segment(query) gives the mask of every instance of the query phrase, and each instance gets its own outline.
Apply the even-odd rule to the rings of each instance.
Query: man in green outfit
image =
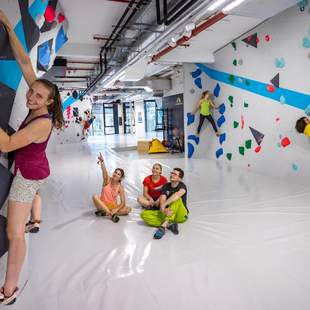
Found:
[[[170,174],[170,182],[163,187],[162,192],[160,198],[160,210],[144,210],[140,215],[143,220],[149,225],[158,228],[154,235],[154,239],[160,239],[164,236],[166,229],[171,230],[175,234],[179,233],[178,227],[178,223],[182,223],[186,221],[188,217],[189,212],[186,206],[187,192],[187,186],[181,181],[184,175],[184,171],[180,168],[174,168]]]

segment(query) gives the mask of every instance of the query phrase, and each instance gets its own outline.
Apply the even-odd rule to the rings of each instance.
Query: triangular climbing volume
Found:
[[[265,135],[255,129],[251,127],[249,127],[253,135],[255,140],[256,140],[257,144],[260,145],[262,143],[264,136]]]
[[[255,34],[253,34],[249,36],[242,40],[244,42],[249,45],[254,47],[257,48],[258,39],[257,34],[256,32]]]
[[[276,87],[279,88],[279,72],[277,75],[272,78],[270,82]]]

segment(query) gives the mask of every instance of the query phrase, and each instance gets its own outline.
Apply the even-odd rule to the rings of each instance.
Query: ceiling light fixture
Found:
[[[170,38],[170,39],[168,43],[169,46],[172,47],[176,47],[177,45],[177,39],[174,37]]]
[[[187,24],[184,29],[183,36],[190,38],[192,34],[192,32],[196,27],[195,23],[191,22],[192,23]]]
[[[226,6],[224,7],[222,11],[225,13],[233,9],[245,1],[246,0],[236,0]]]

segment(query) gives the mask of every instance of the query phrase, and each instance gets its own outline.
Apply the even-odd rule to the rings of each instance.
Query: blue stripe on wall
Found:
[[[304,110],[310,103],[310,95],[283,88],[276,88],[275,92],[270,92],[266,89],[268,84],[253,80],[240,76],[234,75],[234,84],[229,81],[230,74],[223,72],[210,68],[205,65],[196,63],[196,66],[212,79],[222,82],[231,86],[246,90],[253,93],[269,98],[276,101],[280,101],[281,96],[284,96],[285,100],[285,104]],[[249,85],[246,84],[245,81],[249,81]]]
[[[14,60],[0,60],[0,82],[6,85],[15,90],[17,90],[19,84],[22,77],[22,73],[16,61]],[[42,2],[42,0],[35,0],[29,9],[30,14],[35,21],[38,15],[44,13],[48,3],[48,1]],[[25,50],[27,50],[25,37],[23,27],[21,19],[16,26],[14,30]]]
[[[69,107],[71,105],[76,102],[79,97],[76,99],[75,99],[71,96],[69,96],[63,103],[63,111],[65,111],[67,107]]]

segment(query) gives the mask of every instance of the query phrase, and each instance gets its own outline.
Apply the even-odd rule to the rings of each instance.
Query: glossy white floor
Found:
[[[205,310],[305,310],[309,308],[310,250],[310,191],[308,187],[284,182],[232,168],[228,165],[206,160],[185,160],[179,157],[156,155],[151,158],[146,155],[140,156],[133,152],[116,153],[109,147],[114,145],[111,141],[106,146],[97,139],[87,144],[59,146],[57,154],[50,154],[53,173],[42,192],[44,201],[43,223],[40,233],[29,237],[29,275],[28,282],[12,309],[76,310],[95,309],[120,310],[138,309],[159,310],[163,309],[178,310],[188,309]],[[180,233],[177,237],[168,231],[162,240],[152,240],[154,229],[144,225],[139,218],[140,210],[135,201],[136,197],[141,190],[141,181],[157,158],[164,166],[164,173],[168,174],[171,168],[179,166],[186,170],[185,180],[189,189],[188,203],[190,211],[189,221],[180,226]],[[96,162],[97,151],[102,151],[110,168],[124,167],[127,175],[125,182],[128,204],[134,208],[133,213],[116,224],[106,219],[94,217],[90,195],[100,192],[101,174]]]

